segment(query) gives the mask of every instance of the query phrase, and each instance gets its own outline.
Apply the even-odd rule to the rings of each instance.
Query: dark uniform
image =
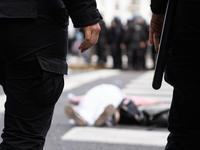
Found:
[[[135,18],[135,19],[131,24],[130,22],[129,27],[125,38],[125,42],[127,46],[128,65],[128,69],[130,70],[134,69],[139,70],[145,69],[145,59],[146,47],[146,42],[148,39],[147,25],[146,24],[141,17],[139,18]],[[141,47],[140,44],[142,41],[145,45],[144,47]],[[137,21],[138,19],[142,20],[142,22]]]
[[[107,39],[108,31],[106,25],[104,21],[100,21],[102,22],[99,22],[100,28],[101,26],[101,30],[100,32],[98,41],[96,45],[96,52],[98,56],[98,65],[102,66],[101,67],[105,65],[103,64],[105,64],[107,60],[106,59],[107,55],[106,57],[106,47]]]
[[[66,61],[67,49],[67,38],[68,16],[71,17],[75,27],[83,27],[95,24],[101,20],[101,16],[96,8],[96,0],[40,0],[0,0],[0,84],[2,85],[7,98],[5,105],[5,126],[2,135],[3,140],[0,146],[2,150],[42,150],[45,140],[45,138],[50,126],[55,104],[57,101],[62,91],[64,84],[62,75],[67,74],[67,65]]]
[[[168,56],[165,74],[165,78],[167,82],[171,84],[174,88],[173,97],[169,119],[169,127],[170,134],[168,138],[168,143],[165,150],[200,150],[200,124],[199,120],[200,112],[200,98],[199,94],[200,88],[200,74],[199,70],[200,62],[200,49],[199,51],[200,36],[199,38],[200,32],[199,24],[200,18],[199,19],[200,9],[200,0],[176,0],[176,6],[174,6],[175,12],[173,15],[174,17],[172,26],[171,37],[171,43]],[[152,0],[152,5],[151,3],[152,11],[156,14],[164,14],[166,8],[167,0]]]
[[[110,30],[108,32],[108,38],[110,46],[111,52],[111,54],[113,58],[113,69],[122,69],[122,51],[120,47],[121,42],[122,44],[123,37],[122,39],[123,31],[121,21],[119,18],[114,18],[113,22],[112,20],[112,25]]]

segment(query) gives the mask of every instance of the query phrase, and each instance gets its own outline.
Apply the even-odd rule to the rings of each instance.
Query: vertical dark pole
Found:
[[[175,4],[174,6],[176,0],[168,0],[168,2],[166,10],[164,23],[162,32],[161,36],[160,45],[158,53],[158,57],[157,59],[156,66],[154,74],[153,82],[152,87],[157,90],[161,87],[163,77],[165,66],[167,54],[167,51],[169,47],[170,41],[171,27],[173,19],[173,14],[174,8]]]

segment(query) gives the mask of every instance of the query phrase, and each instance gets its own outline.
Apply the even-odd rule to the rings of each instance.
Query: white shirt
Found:
[[[107,106],[111,104],[112,104],[116,109],[123,99],[123,95],[121,91],[117,86],[110,84],[102,84],[94,87],[87,92],[80,102],[78,106],[77,113],[89,123],[87,124],[93,126],[95,122],[104,111],[104,110]]]

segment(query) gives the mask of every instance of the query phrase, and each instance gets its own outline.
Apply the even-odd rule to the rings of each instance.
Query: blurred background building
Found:
[[[100,11],[101,12],[105,22],[107,26],[109,26],[111,25],[111,21],[114,17],[118,17],[121,18],[122,23],[124,24],[126,23],[128,19],[132,18],[136,15],[141,15],[146,21],[148,24],[150,21],[151,12],[150,9],[150,0],[97,0],[97,4]]]
[[[71,68],[80,68],[79,64],[83,64],[87,67],[93,66],[109,68],[117,69],[140,70],[153,69],[155,65],[155,52],[152,48],[148,41],[149,26],[151,15],[150,4],[150,0],[96,0],[100,12],[104,19],[99,23],[101,27],[101,31],[99,37],[98,43],[91,49],[83,54],[80,53],[78,48],[81,43],[84,39],[83,34],[81,29],[74,29],[73,25],[70,21],[69,32],[69,52],[68,59]]]

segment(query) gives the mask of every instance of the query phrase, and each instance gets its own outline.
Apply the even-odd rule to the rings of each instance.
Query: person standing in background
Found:
[[[108,38],[111,51],[111,54],[113,58],[113,69],[122,69],[122,51],[120,45],[121,44],[123,40],[122,35],[123,35],[123,31],[121,22],[120,18],[117,18],[116,16],[112,22],[111,29],[109,31]]]
[[[99,24],[101,28],[100,34],[99,35],[99,39],[96,45],[96,52],[98,56],[98,66],[103,67],[104,67],[105,64],[107,60],[106,51],[107,38],[108,34],[108,30],[104,21],[100,21]]]
[[[128,26],[128,30],[126,35],[125,38],[125,42],[127,46],[128,65],[128,70],[136,69],[137,70],[145,70],[146,68],[145,63],[146,65],[145,56],[146,50],[148,37],[147,26],[145,22],[141,16],[136,16],[133,20]]]

